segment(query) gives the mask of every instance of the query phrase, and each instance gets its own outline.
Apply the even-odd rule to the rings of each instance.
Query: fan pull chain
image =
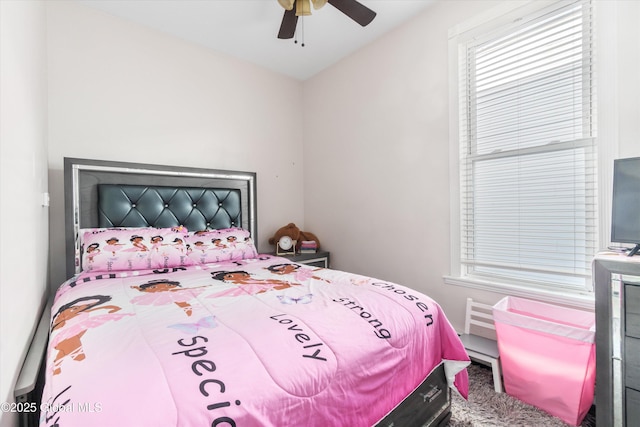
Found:
[[[304,16],[302,16],[300,17],[301,25],[300,24],[301,32],[301,47],[303,47],[305,46],[304,39]],[[294,34],[295,34],[295,36],[294,43],[297,44],[298,42],[297,37],[298,31],[296,30]]]

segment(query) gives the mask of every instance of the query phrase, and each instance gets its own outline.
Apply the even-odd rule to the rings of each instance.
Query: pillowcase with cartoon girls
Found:
[[[193,260],[187,256],[186,240],[188,233],[187,229],[183,227],[174,228],[108,228],[84,230],[82,236],[82,272],[110,272],[117,271],[150,270],[193,265]]]
[[[240,228],[229,228],[225,229],[193,232],[187,236],[186,245],[189,258],[196,264],[205,264],[226,261],[230,261],[257,258],[258,252],[248,230]]]

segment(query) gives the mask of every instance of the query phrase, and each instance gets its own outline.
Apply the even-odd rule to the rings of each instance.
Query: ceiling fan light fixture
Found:
[[[278,3],[286,10],[292,10],[295,2],[295,0],[278,0]]]
[[[311,9],[310,5],[309,0],[298,0],[295,2],[296,8],[296,16],[306,16],[311,15]]]
[[[315,10],[323,7],[327,2],[351,19],[363,27],[369,24],[376,16],[377,13],[365,6],[357,0],[278,0],[279,4],[286,9],[282,20],[278,34],[278,39],[291,39],[296,35],[297,17],[311,15],[311,4]],[[302,27],[302,39],[304,39]],[[303,21],[301,26],[303,27]]]
[[[313,5],[314,9],[317,10],[323,7],[327,2],[327,0],[311,0]]]

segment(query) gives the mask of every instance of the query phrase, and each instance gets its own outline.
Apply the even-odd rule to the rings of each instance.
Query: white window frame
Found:
[[[510,295],[528,297],[585,308],[593,308],[593,292],[575,292],[522,286],[463,276],[461,262],[460,179],[459,148],[459,77],[458,72],[459,46],[461,37],[470,31],[483,33],[501,27],[523,16],[528,16],[559,1],[514,1],[506,2],[473,19],[456,26],[449,31],[449,67],[450,107],[449,111],[450,121],[450,175],[451,199],[451,271],[444,279],[447,284],[462,286]],[[608,242],[609,240],[605,231],[609,224],[608,200],[610,179],[599,172],[598,185],[598,198],[605,196],[604,202],[599,202],[598,223],[598,242]],[[608,173],[610,169],[609,165],[617,150],[608,148],[603,150],[598,146],[598,168]],[[598,119],[599,132],[611,128],[617,117],[607,117],[609,123],[602,127]],[[609,12],[601,14],[610,25],[613,13]],[[616,69],[606,70],[602,74],[613,74]],[[598,7],[594,6],[594,15],[601,12]],[[604,37],[598,41],[600,45],[608,40]],[[604,183],[605,192],[601,190]],[[598,27],[594,26],[597,33]]]

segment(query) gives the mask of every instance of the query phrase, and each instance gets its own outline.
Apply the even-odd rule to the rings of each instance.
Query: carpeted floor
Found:
[[[448,425],[450,427],[564,427],[570,426],[559,419],[504,393],[499,394],[494,392],[491,370],[487,367],[473,363],[468,369],[470,382],[469,398],[467,402],[454,392],[452,399],[452,417]],[[581,427],[595,427],[595,414],[593,407],[582,422]]]

